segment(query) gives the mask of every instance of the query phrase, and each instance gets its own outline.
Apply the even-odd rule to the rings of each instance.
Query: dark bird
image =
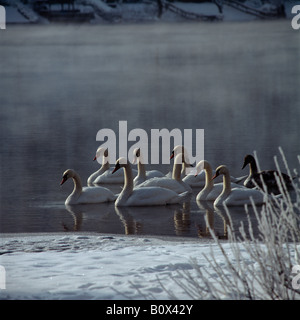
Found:
[[[276,180],[276,176],[279,177],[280,181],[285,184],[289,191],[292,187],[292,183],[290,177],[286,174],[273,170],[266,170],[258,172],[257,165],[255,159],[252,155],[246,155],[244,159],[244,163],[242,169],[243,169],[249,164],[250,169],[248,178],[244,182],[244,186],[248,188],[253,188],[257,186],[263,190],[264,190],[263,185],[263,181],[266,186],[268,193],[279,194],[281,193],[278,185]]]

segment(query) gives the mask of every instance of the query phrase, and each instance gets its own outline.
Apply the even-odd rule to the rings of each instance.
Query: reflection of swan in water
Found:
[[[65,205],[66,208],[71,215],[73,219],[73,226],[71,227],[69,227],[66,223],[62,222],[63,227],[65,231],[80,231],[82,225],[83,215],[83,210],[82,205]]]
[[[146,171],[144,161],[141,153],[140,148],[135,148],[133,152],[134,157],[133,159],[133,163],[137,163],[138,169],[138,174],[134,179],[134,187],[138,186],[139,185],[143,182],[151,178],[158,177],[164,177],[165,175],[161,172],[157,170],[154,170]]]
[[[240,237],[240,228],[243,227],[245,231],[245,234],[250,240],[251,234],[256,238],[260,233],[256,216],[254,210],[251,206],[248,206],[246,211],[245,207],[239,206],[234,207],[215,207],[214,209],[216,214],[223,218],[226,223],[226,233],[228,233],[228,229],[235,233],[235,236]],[[249,221],[251,224],[251,232],[249,229]]]
[[[102,203],[98,204],[92,204],[70,205],[65,205],[65,207],[71,215],[73,219],[73,225],[70,226],[70,223],[62,222],[65,231],[94,231],[102,233],[119,233],[120,231],[116,222],[115,215],[115,208],[113,203]]]
[[[63,173],[63,177],[60,185],[64,184],[71,177],[74,183],[74,188],[72,192],[68,197],[65,202],[66,206],[68,204],[74,205],[72,204],[99,203],[113,201],[117,198],[109,189],[101,187],[82,187],[81,179],[77,173],[73,169],[68,169]]]
[[[173,222],[174,212],[178,209],[179,205],[170,205],[168,206],[162,206],[158,208],[146,207],[115,207],[115,212],[119,217],[124,227],[125,234],[158,235],[174,235],[174,226]],[[159,214],[153,215],[153,210],[158,211],[159,209]]]
[[[181,208],[175,209],[174,216],[174,224],[176,235],[179,236],[190,234],[191,230],[191,224],[190,209],[191,211],[190,205],[190,201],[183,203],[183,207]]]
[[[214,233],[218,239],[227,239],[227,229],[228,219],[226,219],[226,216],[219,215],[215,210],[212,203],[207,201],[197,200],[197,204],[200,210],[205,214],[204,218],[205,224],[205,228],[200,225],[198,227],[198,236],[201,238],[211,238],[211,232],[215,232]]]
[[[117,207],[116,205],[115,210],[116,214],[119,216],[120,220],[124,227],[125,235],[139,234],[141,233],[142,225],[142,224],[136,221],[130,213],[129,207]]]

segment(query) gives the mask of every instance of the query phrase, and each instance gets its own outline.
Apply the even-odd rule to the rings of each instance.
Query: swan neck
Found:
[[[182,164],[180,164],[174,163],[173,168],[172,175],[172,179],[179,181],[181,181],[181,172]]]
[[[132,169],[130,165],[128,163],[124,168],[124,187],[122,192],[127,192],[125,193],[131,194],[133,190],[133,178]]]
[[[250,174],[252,177],[252,175],[257,173],[258,171],[257,166],[254,160],[253,162],[250,162],[249,164],[250,170]]]
[[[206,175],[205,176],[205,188],[210,187],[212,187],[214,184],[214,180],[212,179],[213,175],[211,166],[210,165],[206,165],[205,170]]]
[[[109,162],[108,157],[103,157],[102,161],[102,165],[100,169],[101,171],[101,173],[103,173],[109,169],[110,167],[110,166]]]
[[[93,183],[97,177],[101,175],[103,173],[102,168],[102,167],[95,172],[89,177],[87,183],[88,181],[88,185],[93,185]]]
[[[142,159],[140,158],[139,157],[137,166],[138,168],[138,176],[142,178],[144,179],[142,180],[146,180],[146,173],[145,166]]]
[[[222,193],[223,195],[226,194],[230,194],[231,192],[231,182],[229,172],[226,172],[223,176],[223,189]]]
[[[81,180],[78,174],[76,172],[72,178],[74,183],[74,187],[73,191],[71,195],[80,194],[82,191],[82,185]]]

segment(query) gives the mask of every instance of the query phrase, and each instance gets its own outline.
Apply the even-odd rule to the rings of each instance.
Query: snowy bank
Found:
[[[63,235],[2,236],[0,263],[6,269],[6,289],[0,291],[0,299],[143,299],[147,296],[153,295],[156,299],[169,299],[157,280],[157,277],[170,289],[177,284],[170,282],[170,275],[176,276],[176,270],[192,270],[189,257],[197,257],[205,263],[201,256],[203,252],[208,252],[209,246],[198,241],[185,239],[178,241],[147,237],[145,238],[122,236],[62,234]],[[187,298],[183,292],[178,292],[179,298]],[[173,290],[178,291],[178,287]]]
[[[1,241],[0,264],[6,268],[6,290],[0,290],[0,299],[107,299],[111,300],[120,299],[156,299],[160,300],[173,298],[182,299],[192,299],[198,296],[191,296],[180,282],[184,281],[183,275],[187,275],[202,285],[206,285],[197,272],[197,268],[213,271],[204,275],[207,283],[214,284],[218,287],[218,273],[212,270],[205,255],[210,258],[212,253],[219,266],[227,273],[228,266],[219,246],[215,243],[189,239],[183,239],[164,238],[85,234],[57,234],[55,235],[3,235]],[[222,248],[226,251],[231,263],[236,264],[240,263],[232,251],[230,243],[223,243]],[[246,265],[257,268],[256,263],[244,248],[240,248]],[[221,298],[228,299],[237,298],[236,293],[231,292]]]

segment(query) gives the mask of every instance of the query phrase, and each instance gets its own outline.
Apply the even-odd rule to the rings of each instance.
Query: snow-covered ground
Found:
[[[226,271],[228,266],[219,246],[209,240],[204,241],[195,239],[147,237],[86,234],[72,234],[26,235],[1,235],[0,263],[6,270],[6,289],[0,290],[0,299],[104,299],[108,300],[123,299],[171,299],[175,297],[179,299],[193,299],[173,278],[183,280],[178,272],[189,272],[196,281],[202,281],[193,264],[191,258],[196,259],[197,265],[204,270],[211,267],[204,255],[211,257],[212,251],[217,264]],[[233,265],[237,263],[229,243],[224,242],[222,246]],[[243,247],[241,251],[245,264],[255,266],[255,262]],[[218,273],[210,272],[206,279],[208,283],[218,285]],[[235,297],[235,293],[228,291],[228,295],[220,297],[226,299],[231,299]],[[172,292],[172,296],[167,292]]]
[[[176,276],[176,270],[191,270],[190,257],[197,257],[199,263],[205,265],[205,259],[201,253],[208,253],[210,245],[196,240],[186,239],[175,240],[149,237],[145,238],[140,237],[74,234],[51,235],[1,236],[0,265],[4,266],[6,271],[6,290],[0,290],[0,299],[143,299],[152,295],[155,299],[168,299],[168,295],[162,288],[157,277],[162,281],[165,286],[178,294],[178,298],[184,299],[188,298],[177,285],[170,280],[171,275]]]
[[[133,3],[125,4],[119,3],[117,8],[111,8],[105,3],[99,0],[87,0],[86,5],[76,4],[76,8],[83,12],[89,12],[93,10],[91,4],[100,8],[105,13],[115,14],[120,17],[113,21],[124,22],[151,21],[170,22],[187,21],[187,19],[169,10],[163,10],[163,13],[160,19],[157,18],[157,7],[155,3]],[[18,23],[39,22],[44,23],[46,19],[41,19],[33,10],[16,0],[14,3],[17,6],[6,6],[6,23]],[[218,15],[220,14],[216,5],[211,3],[197,3],[175,2],[171,3],[181,9],[187,12],[199,14],[212,15]],[[248,21],[257,20],[257,17],[238,10],[227,5],[224,4],[222,18],[223,16],[223,21]],[[286,13],[288,19],[292,18],[291,10],[292,6],[299,3],[288,2],[284,4]],[[103,18],[97,16],[93,22],[94,23],[102,23],[104,22]],[[60,5],[53,5],[52,9],[60,10]],[[251,0],[247,3],[251,6]]]

